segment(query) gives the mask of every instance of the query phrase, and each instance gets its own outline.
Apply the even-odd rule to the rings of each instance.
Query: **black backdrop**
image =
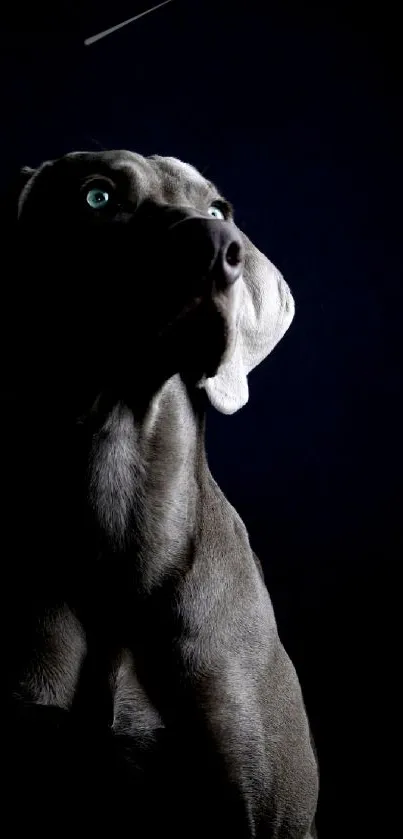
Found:
[[[210,412],[207,445],[213,472],[249,527],[252,543],[262,561],[284,642],[299,671],[319,753],[322,787],[319,827],[321,837],[387,835],[392,821],[392,777],[387,760],[393,754],[398,672],[392,665],[395,572],[402,548],[399,505],[402,468],[400,326],[403,299],[398,244],[400,142],[397,22],[389,17],[385,5],[372,12],[354,6],[270,4],[180,0],[87,48],[82,40],[152,4],[120,1],[112,3],[56,3],[51,10],[38,3],[29,13],[16,3],[2,31],[2,129],[0,137],[4,184],[16,168],[80,148],[125,147],[145,153],[173,154],[195,164],[217,183],[235,205],[237,222],[282,270],[296,297],[297,313],[292,329],[270,358],[250,377],[250,405],[230,419]],[[377,816],[385,822],[378,834]]]

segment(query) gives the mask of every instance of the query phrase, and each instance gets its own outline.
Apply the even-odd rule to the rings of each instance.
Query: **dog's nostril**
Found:
[[[244,257],[242,243],[236,238],[229,237],[225,236],[224,241],[221,238],[219,257],[217,261],[217,270],[215,272],[215,281],[217,289],[226,290],[236,282],[241,276]]]
[[[225,259],[228,265],[235,267],[239,265],[242,259],[242,253],[240,244],[236,241],[232,241],[228,247],[225,255]]]

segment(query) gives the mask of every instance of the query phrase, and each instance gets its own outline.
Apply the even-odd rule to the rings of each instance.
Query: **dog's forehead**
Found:
[[[69,165],[67,171],[71,171],[71,165],[79,174],[83,170],[88,174],[93,170],[94,172],[105,173],[109,171],[112,176],[115,173],[120,173],[130,178],[135,178],[145,183],[151,179],[153,174],[152,169],[146,158],[139,154],[130,151],[122,150],[109,150],[111,151],[93,152],[82,151],[72,152],[56,162]]]
[[[75,152],[65,156],[69,161],[88,166],[101,164],[103,168],[110,169],[112,175],[115,172],[125,176],[143,194],[174,197],[175,193],[189,195],[195,193],[206,195],[217,191],[214,185],[203,177],[201,173],[192,165],[173,157],[155,155],[148,157],[126,150],[115,150],[95,153],[81,152]]]
[[[204,188],[207,186],[212,186],[194,166],[188,163],[182,161],[174,157],[163,157],[155,155],[149,159],[157,168],[160,173],[172,178],[190,182],[199,187]]]
[[[159,188],[164,198],[168,200],[185,199],[190,201],[199,199],[206,200],[217,196],[218,192],[214,184],[205,179],[203,175],[192,165],[173,157],[162,157],[156,155],[148,159],[156,172],[158,178]]]

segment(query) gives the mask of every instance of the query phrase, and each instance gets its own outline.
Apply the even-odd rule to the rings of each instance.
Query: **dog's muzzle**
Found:
[[[144,277],[141,287],[143,316],[136,331],[143,347],[155,336],[164,348],[165,361],[182,372],[186,370],[196,379],[214,375],[232,340],[238,296],[244,264],[244,248],[242,236],[233,222],[203,215],[192,209],[157,205],[150,202],[149,206],[141,206],[132,219],[132,235],[127,241],[135,243],[137,268],[140,277]],[[133,332],[128,326],[128,335]]]
[[[243,265],[243,247],[240,235],[232,223],[218,219],[208,219],[201,217],[187,217],[176,223],[169,230],[170,247],[184,262],[188,271],[194,272],[195,278],[202,276],[209,279],[215,289],[219,291],[224,291],[235,283],[241,276]]]
[[[174,273],[176,288],[196,296],[214,291],[225,292],[241,277],[244,260],[244,250],[241,235],[232,221],[211,218],[207,218],[188,208],[155,207],[146,213],[144,229],[152,232],[152,240],[147,250],[151,260],[156,259],[162,272]],[[138,237],[144,244],[145,240],[140,233]]]

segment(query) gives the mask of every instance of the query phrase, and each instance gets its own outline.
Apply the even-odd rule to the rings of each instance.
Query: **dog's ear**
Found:
[[[2,193],[0,201],[0,211],[3,236],[8,228],[9,232],[17,224],[20,199],[36,170],[25,165],[21,170],[11,177]]]
[[[20,192],[37,169],[27,166],[23,166],[20,170],[19,175]]]
[[[291,324],[295,310],[294,300],[288,287],[281,274],[269,260],[260,252],[242,232],[245,249],[245,263],[240,294],[237,327],[230,357],[223,362],[215,376],[204,381],[204,386],[211,404],[223,414],[232,414],[245,405],[249,396],[247,376],[273,349]]]
[[[23,194],[28,186],[33,176],[37,170],[32,168],[28,166],[24,166],[20,171],[19,176],[18,190],[17,207],[17,215],[20,206],[20,202]]]

